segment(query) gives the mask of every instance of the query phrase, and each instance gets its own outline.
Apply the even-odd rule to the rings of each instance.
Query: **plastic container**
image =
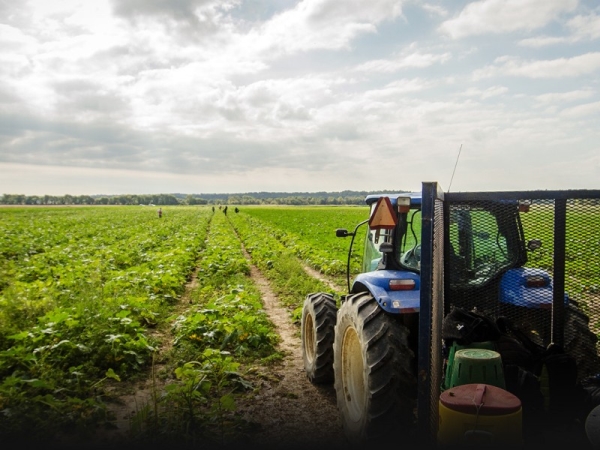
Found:
[[[439,406],[438,443],[442,445],[476,445],[474,444],[501,446],[519,446],[523,445],[522,430],[522,406],[519,398],[504,389],[485,384],[465,384],[448,389],[440,395]]]
[[[478,348],[467,348],[465,349],[457,350],[454,354],[448,385],[445,387],[450,388],[461,385],[468,384],[481,383],[495,386],[504,389],[506,388],[505,380],[501,357],[499,353],[493,350]]]
[[[495,350],[495,344],[491,341],[484,341],[480,342],[474,342],[468,345],[461,345],[455,342],[452,345],[449,349],[448,353],[447,362],[444,375],[444,379],[441,388],[442,391],[450,387],[451,385],[451,380],[454,362],[454,358],[456,351],[463,349],[474,348],[478,348],[491,350]]]

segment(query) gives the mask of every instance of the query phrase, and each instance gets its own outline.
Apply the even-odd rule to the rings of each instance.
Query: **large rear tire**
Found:
[[[374,298],[368,292],[348,295],[338,312],[338,317],[335,329],[334,358],[335,387],[338,407],[344,431],[350,442],[355,443],[399,441],[408,442],[414,434],[415,415],[414,411],[417,395],[416,372],[413,352],[409,346],[409,331],[398,320],[381,309]]]
[[[600,373],[600,357],[598,353],[598,336],[589,329],[589,317],[577,306],[570,302],[565,309],[564,345],[565,350],[575,357],[577,363],[578,379],[580,381],[586,378]]]
[[[308,294],[305,299],[302,312],[301,333],[302,350],[304,366],[308,379],[315,384],[331,383],[334,377],[333,368],[333,352],[334,330],[336,321],[337,309],[335,301],[331,294],[324,293]]]

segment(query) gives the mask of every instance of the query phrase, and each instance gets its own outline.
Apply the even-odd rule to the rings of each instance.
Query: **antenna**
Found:
[[[459,150],[456,160],[453,172],[452,171],[452,176],[449,184],[448,191],[449,193],[450,191],[450,187],[451,187],[454,176],[458,162],[458,160],[459,160],[462,148],[462,144],[461,143]]]

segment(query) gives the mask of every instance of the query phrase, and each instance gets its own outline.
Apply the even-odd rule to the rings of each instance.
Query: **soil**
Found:
[[[257,425],[257,433],[250,438],[249,445],[259,448],[324,448],[341,447],[347,444],[341,428],[337,410],[335,392],[332,385],[317,386],[308,381],[303,365],[301,346],[298,328],[291,322],[289,312],[281,306],[271,290],[267,281],[261,274],[256,267],[252,267],[251,274],[255,282],[261,291],[265,309],[281,337],[280,349],[286,356],[282,365],[273,369],[272,373],[274,382],[265,382],[259,393],[237,407],[247,420]]]

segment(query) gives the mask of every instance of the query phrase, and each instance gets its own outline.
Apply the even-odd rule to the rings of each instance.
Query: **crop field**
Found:
[[[335,238],[335,229],[341,226],[352,227],[365,218],[367,209],[352,207],[248,209],[227,215],[207,207],[166,207],[159,219],[154,208],[138,207],[42,208],[4,208],[0,214],[0,412],[0,437],[7,439],[25,436],[43,439],[61,432],[91,433],[100,426],[111,426],[110,403],[116,400],[122,382],[153,374],[164,377],[166,395],[141,410],[136,422],[139,435],[186,436],[192,439],[207,433],[205,424],[235,409],[232,393],[245,387],[239,364],[255,360],[268,361],[280,358],[275,349],[278,338],[262,308],[260,295],[250,276],[249,263],[244,250],[269,279],[279,299],[297,321],[306,293],[331,290],[326,284],[306,274],[306,265],[345,282],[348,241]],[[168,353],[159,351],[170,341]]]
[[[176,206],[163,208],[163,218],[158,217],[155,209],[141,206],[72,208],[48,207],[1,209],[0,219],[0,439],[28,437],[42,441],[58,434],[89,435],[114,423],[111,407],[118,400],[127,381],[152,378],[164,394],[153,396],[131,421],[137,440],[184,439],[188,442],[204,439],[222,440],[225,432],[240,428],[235,422],[236,396],[251,388],[245,375],[255,361],[271,365],[283,358],[276,349],[279,338],[263,308],[260,292],[250,275],[251,264],[261,270],[292,320],[298,323],[304,298],[309,292],[331,292],[336,297],[346,292],[346,265],[350,240],[334,237],[337,227],[354,231],[354,226],[368,218],[368,208],[347,206],[299,207],[244,207],[236,214],[231,207],[227,214],[206,206]],[[600,225],[596,211],[570,212],[567,251],[567,289],[591,308],[600,290],[597,258],[600,254]],[[552,219],[542,210],[523,216],[526,238],[542,238],[545,246],[531,255],[531,266],[552,268]],[[358,273],[363,245],[361,232],[356,239],[350,267],[351,275]],[[324,278],[308,275],[306,266],[318,271]],[[585,233],[576,226],[585,222]],[[340,287],[332,289],[325,279]]]

